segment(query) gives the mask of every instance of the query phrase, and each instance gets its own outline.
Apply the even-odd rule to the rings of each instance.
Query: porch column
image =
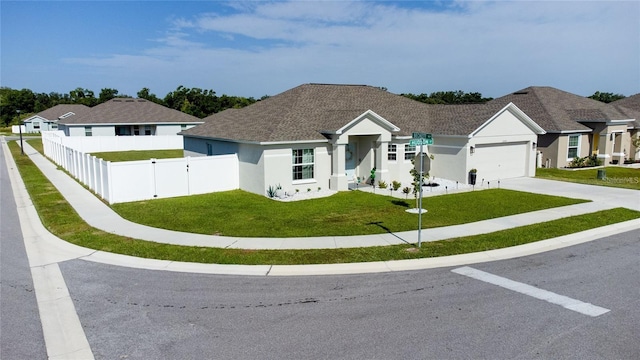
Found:
[[[375,163],[376,171],[376,183],[381,180],[386,182],[388,185],[390,181],[388,169],[388,147],[389,141],[382,140],[376,142],[377,147],[376,150],[376,159]]]
[[[348,183],[345,171],[345,166],[346,144],[333,144],[332,156],[331,157],[332,167],[331,165],[332,172],[329,186],[331,190],[340,191],[344,191],[348,190]]]

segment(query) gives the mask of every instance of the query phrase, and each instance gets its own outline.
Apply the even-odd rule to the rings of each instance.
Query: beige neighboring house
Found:
[[[601,159],[604,165],[617,164],[622,164],[632,151],[631,144],[631,129],[635,128],[639,116],[623,112],[616,106],[573,94],[550,87],[529,87],[493,100],[488,103],[502,105],[513,103],[545,130],[546,134],[539,136],[537,146],[541,156],[539,166],[555,168],[566,167],[576,157],[583,157],[594,155]]]
[[[204,118],[205,123],[183,132],[185,156],[197,156],[237,154],[239,162],[240,189],[264,195],[268,187],[280,185],[287,192],[322,189],[347,190],[350,185],[368,179],[373,169],[376,181],[400,181],[403,186],[411,186],[412,159],[418,157],[419,147],[409,145],[413,132],[433,134],[433,145],[424,145],[424,154],[435,156],[433,161],[425,161],[425,166],[430,166],[430,176],[468,183],[470,169],[477,169],[477,179],[494,180],[535,175],[536,148],[537,138],[546,132],[514,104],[444,105],[429,105],[370,86],[357,85],[305,84],[240,109],[230,109]]]
[[[609,104],[625,115],[630,118],[635,118],[634,122],[629,124],[628,130],[630,141],[628,156],[629,160],[640,161],[640,146],[634,146],[634,140],[637,145],[640,138],[640,93],[635,95],[624,98]]]
[[[116,98],[93,107],[81,114],[59,119],[57,128],[67,136],[142,136],[165,135],[174,135],[204,122],[200,118],[143,99],[125,98]]]
[[[88,112],[90,108],[84,105],[72,104],[59,104],[29,117],[23,120],[24,128],[26,133],[39,133],[43,131],[54,131],[58,130],[58,124],[60,120],[70,118],[76,116],[81,116]]]

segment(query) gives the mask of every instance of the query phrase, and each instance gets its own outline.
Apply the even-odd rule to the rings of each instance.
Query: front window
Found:
[[[151,126],[149,125],[145,125],[144,129],[145,133],[145,135],[151,135]]]
[[[578,157],[579,151],[579,145],[580,135],[570,135],[568,141],[568,159],[572,159]]]
[[[412,160],[415,158],[416,154],[416,147],[408,144],[405,144],[404,151],[404,159],[407,160]]]
[[[314,149],[293,149],[292,156],[293,169],[292,170],[293,176],[293,180],[297,180],[314,179]]]
[[[388,144],[388,160],[394,161],[397,160],[397,145],[393,144]]]
[[[38,122],[33,122],[33,128],[36,129],[40,129],[40,123]]]
[[[134,135],[140,135],[140,130],[138,125],[134,125],[133,127],[134,131]]]
[[[92,136],[92,128],[89,126],[87,126],[83,129],[85,129],[85,136]]]

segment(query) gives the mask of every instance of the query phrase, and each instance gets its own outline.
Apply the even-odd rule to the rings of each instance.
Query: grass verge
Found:
[[[619,208],[532,225],[483,235],[459,238],[435,242],[425,242],[418,251],[412,252],[405,251],[413,245],[402,245],[379,247],[326,250],[247,250],[189,247],[155,243],[114,235],[91,227],[83,221],[57,190],[31,161],[27,156],[21,156],[19,147],[13,141],[9,145],[26,187],[43,223],[48,230],[62,239],[81,246],[98,250],[146,258],[188,262],[255,265],[312,264],[363,262],[423,258],[450,255],[494,249],[523,244],[599,227],[640,217],[640,212]]]
[[[592,185],[615,187],[632,189],[636,190],[640,190],[640,169],[636,168],[610,166],[604,168],[607,176],[603,179],[597,179],[598,168],[575,170],[569,170],[549,168],[540,168],[536,170],[536,177],[548,179]]]

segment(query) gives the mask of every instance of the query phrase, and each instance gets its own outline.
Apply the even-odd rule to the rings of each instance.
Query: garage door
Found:
[[[478,181],[484,179],[488,181],[527,176],[527,157],[528,143],[522,143],[510,143],[488,144],[476,145],[474,154],[471,157],[471,166],[478,169]]]

